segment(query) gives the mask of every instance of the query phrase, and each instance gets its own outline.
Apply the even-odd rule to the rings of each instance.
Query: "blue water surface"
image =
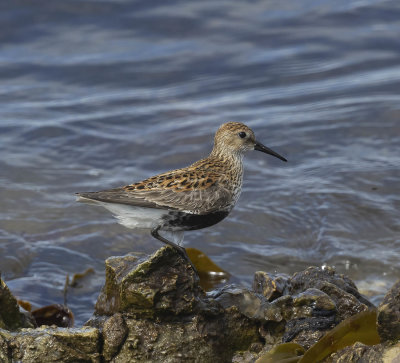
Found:
[[[210,229],[186,233],[185,246],[199,248],[233,276],[232,281],[250,287],[255,270],[292,273],[311,265],[332,265],[355,280],[360,290],[376,303],[399,276],[400,260],[400,42],[400,3],[396,1],[220,1],[96,1],[82,0],[52,1],[13,0],[0,3],[0,156],[0,271],[15,295],[32,303],[35,307],[62,302],[65,277],[92,267],[95,271],[80,287],[68,290],[68,303],[79,326],[91,316],[95,300],[104,281],[104,259],[134,251],[153,253],[161,244],[144,232],[128,230],[118,224],[106,210],[75,203],[74,192],[105,189],[124,185],[167,170],[185,166],[206,155],[212,147],[213,135],[221,123],[240,120],[253,128],[259,140],[288,158],[288,164],[254,151],[246,157],[245,180],[241,199],[229,218]]]

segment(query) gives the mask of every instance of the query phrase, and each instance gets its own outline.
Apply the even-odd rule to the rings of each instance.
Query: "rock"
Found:
[[[104,338],[103,354],[106,361],[111,360],[118,352],[120,348],[124,342],[126,337],[128,333],[128,328],[122,315],[118,313],[112,316],[106,320],[103,326],[103,340]]]
[[[263,344],[261,343],[253,343],[250,347],[248,351],[240,351],[235,354],[232,359],[232,363],[247,363],[251,362],[254,363],[258,356],[260,355],[263,348]]]
[[[316,287],[320,290],[324,292],[332,298],[336,305],[337,313],[337,322],[344,320],[360,312],[368,310],[368,308],[374,306],[363,298],[362,297],[361,301],[354,295],[345,291],[334,284],[330,283],[326,281],[321,281],[316,283]]]
[[[355,314],[375,306],[371,303],[359,293],[354,283],[347,277],[341,274],[337,275],[334,269],[330,267],[321,268],[317,267],[310,267],[303,271],[296,273],[288,280],[286,292],[292,295],[304,291],[309,288],[315,288],[327,294],[335,302],[337,311],[337,323]]]
[[[97,302],[95,315],[87,324],[100,329],[104,342],[103,355],[106,361],[119,362],[173,362],[186,361],[201,362],[230,361],[237,350],[247,350],[252,343],[259,343],[261,338],[258,332],[260,324],[254,317],[262,301],[267,302],[265,298],[250,291],[241,289],[225,289],[217,293],[218,297],[211,294],[207,296],[199,285],[199,280],[192,268],[175,250],[169,247],[163,247],[147,260],[132,255],[109,258],[106,262],[106,282]],[[240,295],[238,300],[228,298]]]
[[[358,342],[368,345],[376,345],[380,343],[380,338],[377,332],[376,325],[376,310],[370,308],[370,310],[359,313],[343,321],[327,333],[317,342],[305,352],[301,362],[318,362],[322,361],[334,353]]]
[[[340,322],[349,317],[366,310],[373,305],[359,293],[354,283],[344,275],[337,275],[334,269],[329,267],[325,268],[310,267],[303,271],[296,273],[290,278],[283,275],[273,275],[260,271],[255,274],[253,285],[254,291],[264,296],[270,303],[265,303],[253,304],[254,317],[259,318],[261,309],[264,315],[264,321],[260,329],[260,333],[265,341],[265,346],[259,354],[249,351],[240,353],[235,356],[236,361],[251,362],[260,357],[268,357],[270,352],[281,343],[299,345],[306,349],[311,347]]]
[[[369,346],[358,342],[341,350],[337,352],[332,354],[322,362],[327,363],[337,363],[360,362],[387,363],[395,363],[400,361],[400,343],[393,345],[381,344]]]
[[[251,291],[236,289],[226,290],[218,294],[221,300],[206,295],[199,285],[199,281],[191,266],[173,248],[165,247],[158,251],[147,260],[134,255],[109,258],[106,263],[106,282],[97,302],[94,317],[87,323],[88,327],[77,329],[69,329],[42,327],[37,329],[27,329],[17,332],[0,331],[0,361],[47,362],[59,361],[68,362],[151,362],[155,361],[174,362],[183,360],[197,362],[219,362],[231,361],[236,351],[249,349],[262,349],[259,331],[260,321],[263,317],[261,303],[269,304],[264,297]],[[231,301],[223,306],[222,301]]]
[[[12,354],[11,350],[8,345],[8,341],[11,340],[11,334],[8,332],[2,329],[0,329],[0,362],[8,363],[9,362],[11,363],[12,359]]]
[[[269,304],[267,300],[261,295],[257,294],[250,290],[233,285],[229,285],[221,288],[213,292],[208,294],[208,296],[214,299],[225,309],[232,307],[236,307],[242,314],[252,319],[257,319],[259,320],[264,319],[264,312]]]
[[[301,357],[305,352],[304,348],[300,345],[295,343],[283,343],[276,346],[266,352],[261,352],[261,354],[255,363],[274,363],[278,362],[282,363],[287,362],[287,363],[292,362],[298,362]]]
[[[294,296],[286,295],[277,299],[271,303],[269,308],[264,311],[266,322],[263,332],[265,338],[271,343],[271,337],[280,338],[273,343],[292,342],[300,344],[306,348],[310,347],[324,335],[326,331],[330,330],[335,324],[337,311],[334,301],[326,294],[319,290],[310,288],[305,291]]]
[[[325,293],[315,288],[311,288],[293,297],[291,316],[285,327],[285,332],[282,338],[282,342],[292,342],[300,344],[307,349],[318,340],[329,330],[335,326],[337,310],[334,301]]]
[[[129,333],[118,355],[112,360],[116,363],[121,362],[179,362],[183,361],[196,362],[230,362],[235,351],[248,349],[251,343],[259,340],[256,325],[233,308],[225,313],[215,317],[197,316],[191,317],[185,321],[161,321],[129,319],[127,323]]]
[[[377,326],[378,332],[383,342],[384,341],[400,341],[400,280],[395,283],[395,284],[389,291],[385,296],[378,308]]]
[[[29,316],[24,314],[20,312],[18,304],[16,298],[12,294],[3,280],[0,277],[0,329],[4,329],[13,331],[23,327],[34,327],[33,321]]]
[[[190,265],[175,249],[165,246],[149,258],[131,254],[123,257],[113,257],[106,260],[106,281],[95,307],[95,314],[82,329],[69,329],[44,327],[17,331],[0,330],[0,362],[22,361],[27,362],[146,362],[240,362],[269,361],[278,357],[295,357],[321,339],[323,335],[347,317],[366,310],[372,305],[360,295],[354,283],[343,275],[336,275],[334,269],[311,267],[290,277],[257,272],[253,284],[254,291],[234,285],[226,286],[207,294],[200,287],[198,277]],[[380,335],[391,342],[399,338],[399,286],[395,285],[380,306]],[[369,361],[387,356],[396,358],[400,353],[400,348],[382,344],[371,347],[360,344],[354,344],[331,355],[328,359],[339,362],[351,361],[360,357]],[[15,300],[3,282],[0,291],[0,321],[1,327],[9,329],[20,329],[24,323]],[[379,338],[376,332],[374,315],[369,325],[373,327],[377,339],[373,343],[362,341],[368,344],[377,344]]]
[[[272,301],[282,296],[288,280],[289,276],[281,274],[277,274],[273,275],[263,271],[257,271],[255,274],[253,284],[253,290],[257,293],[261,294],[266,297],[268,301]]]
[[[328,266],[323,268],[317,267],[309,267],[305,270],[294,274],[288,281],[287,285],[289,294],[294,294],[298,292],[304,291],[308,288],[315,288],[320,289],[325,283],[329,283],[339,288],[339,289],[352,295],[361,303],[369,307],[373,307],[375,306],[371,303],[359,293],[357,288],[353,281],[343,274],[336,274],[334,268]]]
[[[400,343],[398,343],[394,345],[386,345],[384,348],[384,350],[382,356],[383,363],[395,363],[400,361]]]
[[[272,343],[275,337],[275,344],[279,342],[276,338],[280,336],[282,342],[296,342],[307,348],[320,339],[323,334],[343,320],[359,312],[367,310],[372,304],[361,296],[353,282],[345,276],[336,274],[333,268],[327,267],[323,269],[316,267],[310,267],[303,271],[296,273],[291,277],[286,278],[280,275],[275,276],[262,272],[256,273],[253,285],[255,291],[260,292],[270,300],[271,304],[264,312],[267,323],[263,326],[263,333],[268,342]]]
[[[199,296],[204,296],[204,292],[198,285],[198,277],[188,262],[172,248],[166,247],[160,249],[149,259],[132,255],[121,257],[111,257],[106,260],[106,282],[95,308],[95,315],[111,315],[118,312],[130,313],[144,317],[153,317],[157,315],[168,314],[178,315],[187,313],[192,311],[196,304]]]
[[[329,357],[324,360],[324,363],[337,363],[360,362],[371,362],[375,363],[384,362],[382,358],[384,347],[381,345],[369,346],[358,342],[330,355]],[[394,360],[390,362],[395,362]]]
[[[25,329],[19,332],[7,332],[0,329],[0,347],[4,346],[5,341],[7,348],[0,351],[0,357],[8,357],[1,362],[21,361],[25,363],[48,362],[54,362],[58,361],[67,362],[100,362],[100,356],[99,333],[97,329],[91,328],[72,329],[43,327],[35,329]]]

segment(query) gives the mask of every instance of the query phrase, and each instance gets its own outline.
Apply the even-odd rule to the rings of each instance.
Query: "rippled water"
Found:
[[[211,148],[213,133],[225,121],[243,121],[254,129],[259,140],[289,158],[288,164],[254,151],[247,156],[244,189],[239,203],[228,219],[210,229],[186,233],[186,245],[200,249],[233,275],[232,281],[250,285],[254,271],[261,270],[293,273],[310,265],[331,264],[354,279],[363,291],[376,303],[399,276],[400,260],[399,186],[400,178],[400,3],[396,1],[255,1],[247,2],[213,1],[134,2],[126,1],[13,1],[0,4],[2,28],[0,36],[0,197],[0,270],[14,293],[37,306],[61,302],[65,276],[93,267],[96,272],[83,287],[69,290],[68,301],[79,325],[89,318],[104,277],[104,258],[134,251],[153,253],[161,244],[144,233],[130,231],[117,224],[105,210],[75,203],[74,192],[116,187],[174,168],[185,166],[207,154]]]

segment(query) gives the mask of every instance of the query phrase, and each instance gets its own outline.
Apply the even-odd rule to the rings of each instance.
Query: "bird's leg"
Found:
[[[168,245],[169,245],[177,250],[178,250],[179,253],[185,257],[187,255],[185,249],[182,247],[170,241],[159,234],[160,227],[157,227],[151,230],[151,235],[155,238]]]
[[[197,270],[190,259],[184,247],[178,245],[161,236],[159,233],[160,226],[158,226],[151,230],[151,235],[155,238],[164,243],[176,249],[181,256],[189,262],[196,274],[197,273],[198,274]]]

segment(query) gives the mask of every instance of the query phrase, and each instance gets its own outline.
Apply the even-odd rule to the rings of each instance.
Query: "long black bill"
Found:
[[[283,161],[287,162],[287,159],[277,153],[276,152],[260,143],[261,142],[256,141],[255,144],[254,149],[271,155],[276,157]]]

